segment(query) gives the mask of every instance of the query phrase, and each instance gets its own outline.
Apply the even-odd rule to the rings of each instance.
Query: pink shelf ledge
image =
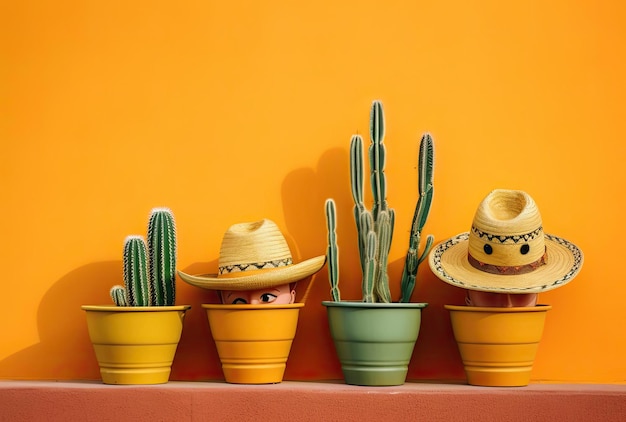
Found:
[[[150,386],[109,386],[98,382],[0,381],[0,421],[65,421],[338,421],[439,421],[569,421],[626,421],[626,384],[533,384],[527,387],[502,388],[469,386],[464,384],[450,384],[410,382],[398,387],[366,387],[350,386],[340,382],[286,382],[270,385],[237,385],[220,382],[171,382],[167,384]]]

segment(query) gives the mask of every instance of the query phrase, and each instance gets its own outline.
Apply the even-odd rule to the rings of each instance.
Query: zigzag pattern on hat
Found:
[[[525,241],[526,242],[534,239],[542,234],[543,229],[541,226],[535,230],[531,232],[523,234],[517,235],[501,235],[491,234],[480,230],[474,226],[472,226],[471,231],[480,238],[485,238],[491,242],[495,240],[502,244],[509,242],[516,244],[521,241]]]
[[[285,258],[285,259],[262,262],[252,263],[247,263],[237,264],[219,267],[219,275],[237,272],[241,272],[265,269],[272,269],[292,265],[292,258]]]

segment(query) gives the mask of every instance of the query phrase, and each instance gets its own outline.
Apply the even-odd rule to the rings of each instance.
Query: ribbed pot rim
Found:
[[[81,309],[86,311],[105,312],[155,312],[178,311],[185,311],[190,309],[192,305],[184,305],[162,306],[118,306],[111,304],[113,305],[82,305]]]

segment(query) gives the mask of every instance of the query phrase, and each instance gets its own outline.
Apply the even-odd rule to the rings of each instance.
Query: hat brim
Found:
[[[306,260],[299,263],[266,271],[257,272],[247,276],[245,272],[241,272],[241,277],[218,277],[217,274],[194,275],[190,275],[178,270],[178,273],[182,280],[197,287],[212,290],[256,290],[295,282],[303,279],[319,271],[324,265],[327,257],[324,255]]]
[[[484,272],[472,266],[468,260],[469,233],[465,232],[438,244],[431,252],[429,256],[429,264],[433,273],[443,281],[452,285],[466,289],[489,292],[518,294],[527,293],[538,293],[548,291],[563,286],[573,279],[579,272],[583,263],[583,255],[581,250],[571,242],[553,235],[545,234],[545,241],[547,256],[547,263],[528,273],[516,275],[501,275]]]

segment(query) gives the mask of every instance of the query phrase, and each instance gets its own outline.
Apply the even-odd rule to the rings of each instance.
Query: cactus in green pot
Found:
[[[434,152],[434,147],[433,140],[430,134],[424,134],[421,140],[418,157],[418,199],[413,218],[412,227],[409,240],[409,246],[403,270],[401,282],[401,302],[409,302],[411,296],[414,289],[418,267],[428,256],[434,241],[434,235],[428,235],[425,244],[424,249],[420,255],[419,250],[421,238],[421,232],[430,212],[434,190],[433,182]]]
[[[331,297],[333,301],[340,301],[340,291],[338,285],[339,280],[338,257],[338,247],[336,237],[336,205],[333,199],[327,199],[325,205],[325,211],[327,226],[328,240],[327,253],[328,261],[329,281],[331,285]]]
[[[367,209],[364,202],[364,172],[363,141],[361,135],[353,135],[350,142],[350,179],[352,196],[354,201],[353,213],[357,229],[358,246],[362,273],[362,302],[382,302],[387,303],[392,302],[387,268],[395,221],[395,211],[388,206],[386,194],[387,190],[385,170],[386,158],[386,149],[384,144],[385,122],[383,107],[381,101],[374,101],[371,106],[370,119],[370,135],[371,141],[368,151],[370,170],[370,179],[373,201],[372,210]],[[423,252],[419,253],[422,228],[425,224],[431,207],[433,191],[434,144],[432,137],[426,133],[421,139],[418,160],[418,198],[409,240],[409,245],[401,282],[401,302],[408,302],[414,289],[418,265],[424,260],[432,246],[434,239],[432,235],[428,235]],[[326,204],[326,216],[328,235],[328,268],[331,287],[331,296],[334,301],[339,301],[338,287],[339,269],[336,233],[336,206],[333,199],[327,199]]]
[[[171,210],[164,208],[154,208],[151,212],[148,226],[147,243],[142,236],[134,235],[128,236],[124,243],[123,268],[124,286],[118,285],[111,287],[110,294],[113,301],[117,306],[170,306],[175,304],[176,237],[176,232],[174,218]]]

